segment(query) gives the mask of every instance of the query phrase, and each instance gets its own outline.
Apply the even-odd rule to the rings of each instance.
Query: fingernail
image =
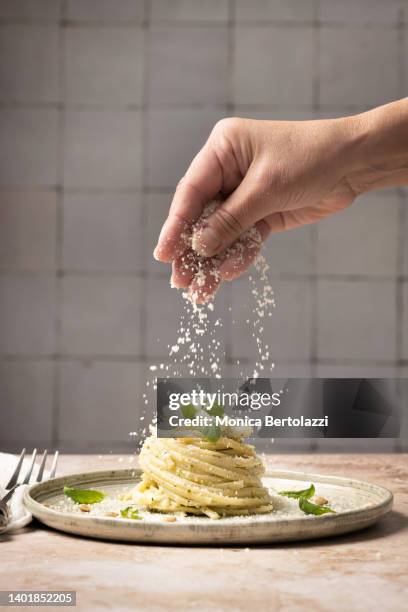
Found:
[[[156,260],[160,261],[161,253],[160,245],[161,241],[165,234],[167,219],[166,220],[163,225],[160,232],[157,244],[153,252],[153,255]]]
[[[208,257],[216,253],[222,244],[220,240],[218,235],[212,227],[206,227],[199,231],[193,239],[192,246],[195,251],[200,255]]]
[[[159,262],[163,263],[169,261],[164,258],[163,257],[163,252],[160,246],[156,246],[156,247],[153,252],[153,257]]]

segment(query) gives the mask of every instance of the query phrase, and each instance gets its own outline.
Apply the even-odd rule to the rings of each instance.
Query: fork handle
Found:
[[[0,501],[0,534],[5,532],[8,525],[10,521],[10,514],[9,509],[7,504],[2,501]]]

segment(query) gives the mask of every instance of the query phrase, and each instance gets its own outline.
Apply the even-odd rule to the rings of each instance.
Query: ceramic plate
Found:
[[[214,520],[204,517],[177,517],[176,522],[168,522],[162,514],[141,511],[142,520],[125,519],[120,517],[120,510],[130,504],[117,499],[119,494],[129,491],[139,480],[142,471],[134,469],[122,470],[89,472],[62,477],[31,486],[25,493],[25,504],[35,517],[48,526],[66,532],[89,537],[116,540],[152,543],[183,544],[249,544],[303,540],[339,535],[365,528],[375,523],[392,508],[393,494],[385,488],[366,482],[331,476],[276,470],[268,471],[263,483],[270,488],[275,509],[271,514],[240,517],[230,517]],[[325,496],[336,513],[319,516],[304,515],[299,509],[297,501],[277,495],[277,491],[304,489],[311,483],[315,485],[317,495]],[[91,512],[85,513],[62,493],[64,485],[82,488],[92,488],[106,492],[106,497],[101,503],[93,505]],[[117,513],[117,517],[106,514]]]

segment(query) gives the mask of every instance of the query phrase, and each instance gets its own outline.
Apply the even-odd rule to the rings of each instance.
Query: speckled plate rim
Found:
[[[153,521],[136,521],[106,517],[96,517],[72,513],[62,513],[43,505],[46,500],[60,493],[64,486],[102,486],[120,484],[134,485],[141,473],[141,469],[131,468],[130,469],[95,471],[68,475],[33,485],[25,491],[24,503],[33,516],[46,525],[64,532],[93,538],[144,543],[179,544],[211,544],[215,545],[238,544],[256,544],[291,541],[299,541],[339,535],[369,527],[391,510],[393,502],[393,494],[386,488],[368,482],[336,476],[324,475],[276,469],[267,470],[265,478],[283,479],[312,482],[316,485],[323,484],[349,488],[369,494],[373,499],[371,505],[341,512],[332,515],[276,518],[271,515],[260,515],[252,517],[230,517],[214,521],[196,517],[172,523]]]

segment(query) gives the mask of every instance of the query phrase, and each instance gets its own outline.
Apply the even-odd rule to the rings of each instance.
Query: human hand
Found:
[[[257,255],[261,244],[270,234],[313,223],[350,205],[357,194],[348,177],[356,170],[356,164],[351,153],[355,128],[354,118],[302,122],[266,121],[232,118],[217,123],[204,146],[194,159],[178,186],[171,205],[169,215],[162,229],[154,255],[161,262],[172,262],[172,283],[179,288],[188,288],[198,297],[197,301],[206,301],[215,291],[222,280],[230,280],[241,275]],[[191,244],[191,235],[195,224],[210,201],[221,198],[224,202],[201,223]],[[257,229],[252,238],[247,234],[238,258],[236,252],[227,250],[245,231],[253,227]],[[206,280],[198,284],[195,278],[197,257],[206,263]]]

